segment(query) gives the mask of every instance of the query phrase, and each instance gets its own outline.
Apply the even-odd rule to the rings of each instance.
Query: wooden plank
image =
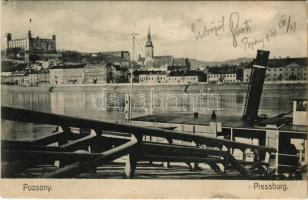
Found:
[[[3,159],[3,161],[28,160],[27,161],[35,162],[46,161],[60,160],[71,161],[78,161],[91,159],[95,159],[101,156],[101,154],[99,153],[81,153],[65,152],[45,151],[36,151],[16,150],[3,150],[3,153],[6,155]]]
[[[16,142],[13,143],[5,141],[2,141],[1,149],[12,150],[25,150],[42,151],[61,151],[61,149],[59,147],[53,146],[34,145],[31,145],[31,143]]]
[[[68,147],[67,149],[54,146],[53,146],[33,145],[31,142],[27,141],[21,141],[7,140],[3,140],[2,139],[1,144],[2,149],[13,150],[18,150],[45,151],[59,151],[63,152],[65,151],[69,151]],[[124,138],[116,138],[108,136],[98,136],[90,143],[97,143],[97,145],[104,145],[109,144],[109,146],[111,145],[115,145],[117,146],[125,143],[129,141],[128,139]]]
[[[47,145],[52,143],[57,142],[64,137],[65,137],[66,132],[65,134],[65,132],[57,132],[59,133],[48,134],[50,135],[43,136],[39,138],[32,140],[31,143],[35,145]]]
[[[141,155],[143,156],[138,156],[138,161],[149,161],[166,162],[192,162],[209,163],[207,162],[222,163],[223,161],[223,159],[215,158],[208,158],[194,157],[176,156],[172,156],[164,155],[166,156],[148,155]]]
[[[241,174],[241,175],[246,176],[248,176],[249,175],[246,169],[242,166],[238,160],[237,160],[230,154],[231,155],[227,155],[227,159],[226,160],[232,164]]]
[[[265,166],[269,165],[269,163],[257,161],[238,161],[243,165],[254,165],[258,164],[261,165],[265,165]]]
[[[221,170],[221,169],[217,164],[217,162],[212,161],[208,161],[207,164],[217,173],[221,175],[225,173]]]
[[[142,142],[141,144],[140,151],[137,153],[141,154],[166,155],[166,154],[176,156],[187,156],[200,157],[215,156],[219,157],[220,156],[224,157],[227,154],[231,154],[227,151],[223,151],[210,148],[205,148],[207,149],[200,148],[193,146],[176,145],[172,144],[166,144],[150,142]]]
[[[223,145],[234,148],[247,148],[260,150],[264,150],[269,152],[273,152],[277,151],[273,148],[262,146],[248,144],[227,140],[214,138],[205,136],[197,133],[193,134],[184,132],[178,132],[170,130],[166,130],[162,129],[128,125],[89,119],[73,117],[55,114],[32,111],[16,108],[5,107],[1,107],[2,115],[3,119],[34,123],[58,125],[62,126],[77,127],[88,129],[122,132],[127,133],[135,133],[139,135],[147,135],[166,138],[170,138],[185,141],[194,141],[201,145],[204,142],[209,142],[214,143],[218,145]]]
[[[1,147],[3,148],[4,146],[17,145],[30,145],[31,143],[31,141],[24,141],[8,140],[2,139],[1,142]]]
[[[61,146],[60,147],[62,150],[67,151],[73,151],[77,150],[86,145],[89,145],[92,141],[96,139],[98,137],[95,135],[88,135],[84,137],[77,140],[75,140],[73,141],[68,143]]]
[[[3,162],[2,160],[1,165],[1,177],[4,178],[11,178],[18,177],[18,174],[25,170],[26,169],[34,166],[36,164],[30,161],[21,161],[7,162]]]
[[[29,142],[35,145],[47,145],[58,141],[62,139],[75,140],[80,139],[80,138],[88,136],[90,134],[80,134],[69,132],[60,132],[58,133],[52,133],[48,135],[37,138],[30,141]]]
[[[66,178],[73,177],[85,171],[90,170],[99,165],[110,162],[114,160],[123,156],[133,149],[137,143],[138,142],[134,140],[119,146],[113,149],[111,149],[105,152],[99,157],[95,159],[92,159],[88,161],[84,162],[78,162],[64,167],[50,173],[45,174],[40,177],[43,178]]]

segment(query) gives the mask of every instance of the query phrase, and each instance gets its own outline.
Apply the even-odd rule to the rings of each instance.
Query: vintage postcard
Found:
[[[307,68],[307,2],[303,1],[97,1],[6,1],[1,1],[1,197],[9,198],[188,198],[307,198]]]

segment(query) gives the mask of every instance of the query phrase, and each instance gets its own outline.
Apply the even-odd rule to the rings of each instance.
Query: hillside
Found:
[[[193,67],[200,68],[200,67],[202,68],[208,66],[215,66],[228,65],[239,65],[241,63],[245,63],[250,62],[254,59],[250,58],[237,58],[239,59],[235,59],[223,61],[214,62],[197,60],[198,59],[189,59]]]

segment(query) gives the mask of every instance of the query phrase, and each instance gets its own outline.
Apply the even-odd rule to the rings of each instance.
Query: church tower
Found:
[[[150,27],[149,28],[148,32],[147,41],[145,47],[145,66],[148,67],[152,67],[152,65],[154,58],[154,48],[153,44],[151,40]]]

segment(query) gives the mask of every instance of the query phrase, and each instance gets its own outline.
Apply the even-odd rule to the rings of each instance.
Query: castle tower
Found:
[[[147,67],[151,67],[153,62],[154,54],[154,48],[153,44],[151,40],[150,27],[149,28],[148,32],[147,41],[145,47],[145,66]]]
[[[28,38],[32,38],[32,34],[30,29],[28,32]]]

